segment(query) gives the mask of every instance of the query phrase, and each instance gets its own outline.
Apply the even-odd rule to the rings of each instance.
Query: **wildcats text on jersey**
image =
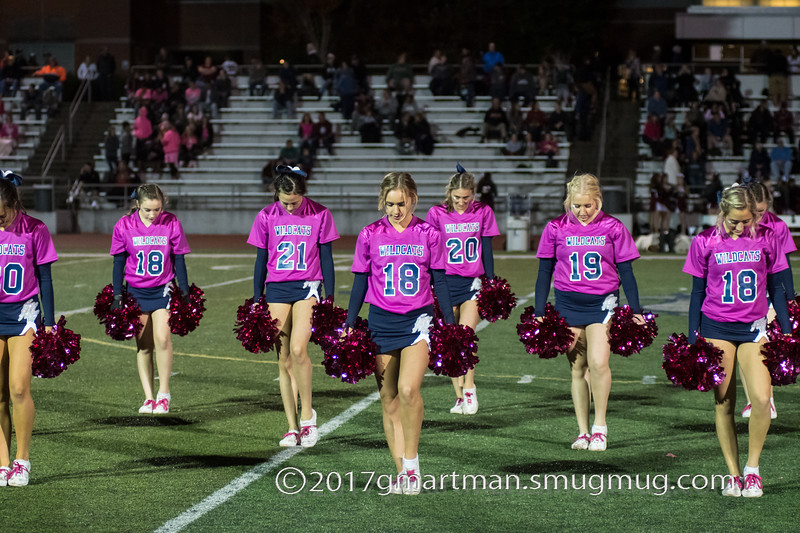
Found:
[[[565,237],[565,241],[566,246],[605,246],[606,236],[569,236]]]
[[[424,246],[420,245],[383,245],[379,246],[380,256],[409,256],[424,257]]]
[[[21,256],[25,255],[25,244],[0,244],[0,255],[4,255]]]
[[[747,250],[745,251],[720,252],[714,254],[715,258],[717,264],[741,263],[750,262],[761,262],[761,250]]]
[[[134,246],[166,246],[168,243],[168,236],[135,236],[131,238]]]
[[[274,227],[275,236],[290,236],[294,235],[303,236],[310,236],[312,233],[312,226],[308,225],[280,225]]]
[[[445,233],[471,233],[480,231],[480,222],[473,222],[471,223],[457,223],[445,224]]]

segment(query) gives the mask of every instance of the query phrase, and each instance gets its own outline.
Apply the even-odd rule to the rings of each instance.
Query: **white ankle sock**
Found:
[[[419,459],[418,454],[415,458],[411,459],[407,459],[403,455],[403,468],[405,471],[414,470],[415,472],[419,472]]]
[[[170,393],[160,393],[160,391],[157,395],[156,401],[158,401],[165,398],[169,401],[171,401],[171,397]]]
[[[759,472],[759,467],[753,467],[745,466],[743,473],[743,476],[746,476],[750,474],[760,475]]]
[[[604,434],[602,435],[607,435],[607,426],[603,426],[593,425],[591,431],[592,434],[599,433]]]

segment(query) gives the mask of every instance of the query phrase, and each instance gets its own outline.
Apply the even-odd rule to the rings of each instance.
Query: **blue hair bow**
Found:
[[[747,172],[742,178],[742,184],[746,186],[756,181],[755,177],[751,175]]]
[[[280,174],[296,174],[304,178],[307,178],[307,173],[298,167],[292,167],[288,165],[278,165],[275,170]]]
[[[1,170],[2,174],[0,176],[3,179],[10,181],[15,187],[19,187],[23,182],[23,178],[19,175],[10,170]]]
[[[462,174],[467,172],[465,168],[459,163],[461,162],[457,162],[456,167],[456,169],[457,173]]]

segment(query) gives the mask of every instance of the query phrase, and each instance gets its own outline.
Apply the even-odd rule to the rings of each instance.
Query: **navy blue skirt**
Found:
[[[481,282],[480,278],[465,277],[458,275],[446,275],[446,282],[452,305],[458,306],[467,301],[476,299],[481,287]]]
[[[405,314],[399,314],[384,310],[374,305],[370,305],[368,320],[372,340],[378,345],[380,354],[385,354],[395,350],[411,346],[422,340],[430,343],[429,332],[434,314],[432,305],[417,309]]]
[[[616,291],[607,294],[597,295],[568,291],[561,291],[555,288],[555,308],[570,326],[578,327],[596,323],[606,323],[611,317],[614,309],[618,304],[620,292]]]
[[[31,328],[35,333],[41,324],[41,315],[38,297],[34,297],[26,301],[5,303],[0,304],[0,335],[5,336],[19,336],[23,335]]]
[[[721,322],[711,319],[702,314],[699,335],[707,339],[714,339],[723,340],[735,343],[747,343],[757,342],[766,337],[767,323],[766,318],[751,322],[746,323],[742,322]]]
[[[148,288],[139,288],[128,285],[128,293],[136,299],[143,313],[152,312],[161,309],[168,309],[170,300],[169,290],[171,285],[168,283],[160,286]]]
[[[317,281],[300,281],[270,282],[266,283],[265,298],[268,303],[293,303],[311,298],[321,299],[319,293],[319,289],[321,282]]]

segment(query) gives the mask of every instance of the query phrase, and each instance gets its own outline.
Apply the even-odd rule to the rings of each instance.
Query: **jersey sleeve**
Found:
[[[536,256],[539,258],[556,258],[556,253],[555,247],[556,243],[556,237],[555,228],[552,221],[546,225],[540,238]]]
[[[257,214],[255,219],[248,238],[247,243],[259,248],[267,249],[267,241],[268,237],[267,232],[267,217],[263,210]]]
[[[337,240],[339,237],[332,214],[329,210],[325,209],[320,218],[320,227],[319,242],[323,244]]]
[[[370,259],[370,248],[369,237],[367,228],[363,228],[359,234],[356,243],[353,262],[352,271],[354,273],[370,273],[371,262]]]
[[[625,226],[621,222],[617,222],[614,234],[614,263],[620,263],[640,258],[640,254],[630,233]]]
[[[446,269],[445,252],[445,248],[442,242],[442,235],[438,230],[434,229],[430,234],[429,238],[430,254],[431,252],[430,261],[430,269]]]
[[[54,262],[58,259],[52,239],[52,238],[45,224],[38,224],[34,231],[33,238],[35,258],[35,265],[41,265]]]
[[[500,235],[499,229],[497,224],[495,215],[493,210],[486,205],[483,209],[483,220],[481,225],[482,231],[482,237],[492,237]]]
[[[123,226],[123,220],[125,219],[120,219],[115,225],[112,234],[112,241],[110,251],[110,255],[116,255],[123,252],[126,252],[125,239],[125,234]]]
[[[426,214],[425,221],[432,226],[438,229],[439,227],[439,219],[436,206],[432,206]]]
[[[696,236],[692,241],[690,247],[683,269],[683,272],[699,278],[706,278],[708,269],[704,251],[704,245],[705,239],[701,236]]]
[[[170,242],[171,240],[171,249],[173,254],[180,255],[187,254],[191,251],[181,223],[176,217],[171,223],[172,228]]]
[[[778,239],[773,238],[768,240],[769,257],[767,258],[768,272],[772,274],[783,271],[789,267],[786,257],[786,255],[781,248],[781,244]]]

